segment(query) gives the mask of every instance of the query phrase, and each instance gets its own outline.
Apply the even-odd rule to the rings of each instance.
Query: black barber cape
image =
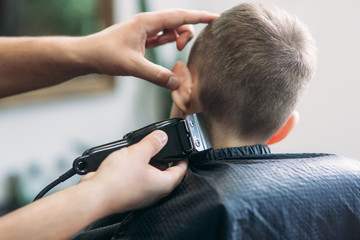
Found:
[[[154,206],[127,214],[114,215],[98,221],[83,233],[79,235],[74,239],[111,239],[115,240],[126,239],[169,239],[174,240],[207,239],[360,239],[360,161],[328,154],[271,154],[267,146],[258,145],[254,146],[214,150],[193,154],[189,159],[189,169],[183,182],[172,194]]]

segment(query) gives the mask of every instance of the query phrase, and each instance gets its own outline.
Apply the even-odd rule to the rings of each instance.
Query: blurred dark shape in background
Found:
[[[111,12],[105,13],[110,9],[106,5],[112,5],[110,0],[103,1],[97,0],[58,0],[54,1],[44,0],[0,0],[0,35],[5,36],[28,36],[51,35],[71,35],[75,36],[82,35],[87,35],[98,31],[109,25],[112,21]]]

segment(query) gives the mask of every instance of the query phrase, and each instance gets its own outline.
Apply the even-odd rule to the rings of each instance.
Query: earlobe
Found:
[[[178,108],[176,112],[180,111],[182,115],[186,116],[187,111],[188,112],[191,101],[192,85],[193,83],[191,74],[184,62],[178,61],[174,66],[172,70],[175,75],[179,78],[180,82],[179,87],[171,92],[171,94],[173,101],[175,105],[174,107]],[[178,117],[182,117],[180,116],[175,116]]]
[[[268,141],[267,145],[269,145],[277,143],[286,138],[299,121],[299,113],[295,111],[294,111],[288,120],[282,128]]]

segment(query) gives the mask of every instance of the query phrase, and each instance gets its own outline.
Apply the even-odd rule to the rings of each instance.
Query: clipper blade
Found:
[[[188,130],[191,136],[191,140],[193,145],[194,150],[198,152],[206,150],[213,148],[212,147],[211,141],[206,127],[206,123],[204,117],[202,113],[197,113],[189,115],[185,119]]]

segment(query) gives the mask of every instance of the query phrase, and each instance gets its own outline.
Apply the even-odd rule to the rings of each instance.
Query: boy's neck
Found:
[[[228,127],[229,128],[216,126],[216,124],[212,124],[210,131],[209,131],[213,147],[213,149],[227,148],[236,147],[248,146],[262,144],[266,144],[266,142],[259,141],[257,140],[245,139],[238,136],[232,128]]]

